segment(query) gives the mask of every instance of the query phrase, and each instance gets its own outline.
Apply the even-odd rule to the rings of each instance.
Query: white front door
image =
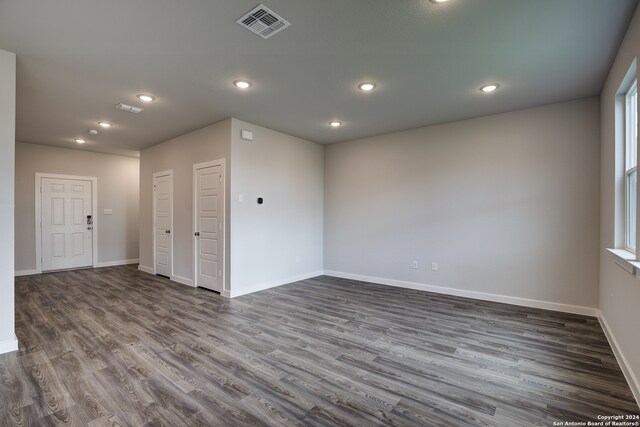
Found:
[[[75,268],[93,266],[93,224],[92,201],[92,181],[54,178],[46,178],[42,177],[41,184],[42,269],[46,271]]]
[[[196,285],[219,292],[223,291],[223,278],[222,271],[224,267],[224,241],[223,237],[224,229],[224,175],[222,166],[218,165],[196,168],[194,172],[195,226],[196,252]]]
[[[154,200],[154,208],[155,260],[155,274],[171,277],[172,273],[172,238],[171,234],[172,220],[172,172],[154,174],[153,182]]]

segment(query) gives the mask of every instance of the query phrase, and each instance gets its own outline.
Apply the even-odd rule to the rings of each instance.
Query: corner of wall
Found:
[[[624,222],[624,210],[621,203],[624,191],[621,181],[624,148],[616,135],[621,133],[621,118],[623,114],[616,102],[619,90],[626,83],[637,77],[637,65],[634,73],[633,65],[640,56],[640,6],[638,6],[632,18],[609,71],[601,94],[600,103],[601,130],[600,139],[600,198],[599,289],[599,305],[601,325],[635,397],[640,406],[640,344],[637,329],[640,324],[640,312],[637,307],[640,296],[640,283],[637,278],[617,266],[613,256],[605,249],[620,247],[623,243],[623,233],[615,226]]]
[[[230,295],[233,297],[295,281],[323,268],[322,245],[323,238],[324,160],[324,148],[319,144],[236,119],[232,117],[230,190],[229,194],[230,206]],[[253,133],[253,140],[245,140],[240,137],[242,129]],[[264,203],[258,203],[259,197]]]
[[[15,214],[15,139],[16,95],[16,54],[0,50],[0,181],[2,185],[0,189],[0,234],[2,238],[0,242],[0,302],[0,351],[11,351],[16,348],[15,333],[15,320],[14,316],[15,308],[14,282],[15,234],[14,224]]]
[[[7,340],[0,342],[0,354],[8,353],[10,352],[17,351],[19,347],[19,346],[17,338],[14,334],[14,339]]]
[[[627,381],[639,407],[640,407],[640,380],[633,370],[633,368],[624,354],[620,346],[603,313],[599,310],[598,318],[607,339],[613,351],[614,355],[620,366],[624,376]]]

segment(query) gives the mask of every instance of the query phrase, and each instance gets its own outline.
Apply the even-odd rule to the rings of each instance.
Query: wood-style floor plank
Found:
[[[323,276],[230,300],[208,291],[190,288],[125,266],[64,272],[16,278],[16,333],[20,342],[20,351],[0,356],[0,425],[5,426],[183,426],[378,426],[551,426],[554,421],[594,421],[598,415],[636,414],[640,412],[597,319],[581,316],[389,287]]]

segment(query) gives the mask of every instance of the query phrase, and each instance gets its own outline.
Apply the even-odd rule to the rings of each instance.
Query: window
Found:
[[[636,252],[636,232],[637,210],[637,133],[638,129],[637,108],[638,104],[637,97],[637,81],[635,81],[625,95],[625,249],[632,252]]]

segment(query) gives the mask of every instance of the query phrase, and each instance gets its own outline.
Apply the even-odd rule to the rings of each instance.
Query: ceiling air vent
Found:
[[[262,4],[261,4],[236,21],[237,23],[263,38],[266,39],[281,31],[291,25],[291,24]]]
[[[139,113],[145,110],[142,108],[129,105],[121,103],[120,103],[115,106],[115,108],[126,112],[135,113]]]

